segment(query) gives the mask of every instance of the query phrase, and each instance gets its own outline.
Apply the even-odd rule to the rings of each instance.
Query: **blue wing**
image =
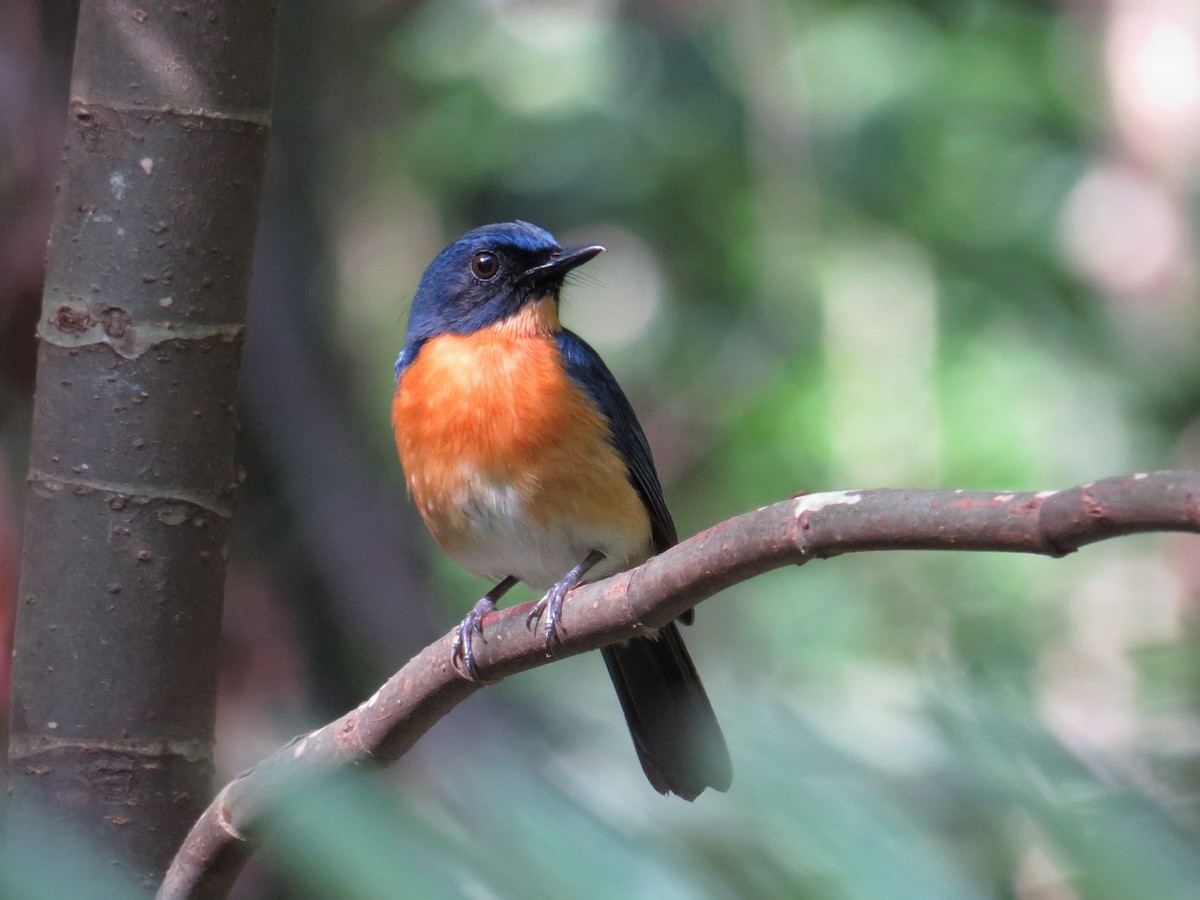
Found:
[[[398,383],[405,369],[414,361],[424,341],[417,341],[406,345],[402,350],[397,359],[395,365],[395,378]]]
[[[565,362],[568,375],[576,381],[608,421],[611,442],[626,464],[630,479],[646,507],[651,523],[653,541],[656,551],[661,552],[679,542],[676,529],[666,505],[646,437],[629,402],[612,374],[595,350],[576,334],[564,328],[557,336],[558,348]]]

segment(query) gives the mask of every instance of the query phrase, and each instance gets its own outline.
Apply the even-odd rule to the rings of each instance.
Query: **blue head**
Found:
[[[550,233],[529,223],[517,222],[479,226],[445,247],[424,272],[412,304],[405,339],[405,353],[413,352],[425,341],[445,333],[467,334],[510,317],[526,304],[550,297],[557,300],[565,274],[603,251],[603,247],[592,245],[563,249]],[[403,353],[397,371],[404,361]]]

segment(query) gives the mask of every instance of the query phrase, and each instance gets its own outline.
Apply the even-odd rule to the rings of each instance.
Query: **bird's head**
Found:
[[[509,319],[533,304],[551,303],[555,309],[565,274],[604,251],[603,246],[595,245],[562,248],[550,233],[530,223],[517,222],[481,226],[461,236],[443,249],[425,271],[413,301],[406,334],[406,344],[411,346],[445,333],[466,334]]]

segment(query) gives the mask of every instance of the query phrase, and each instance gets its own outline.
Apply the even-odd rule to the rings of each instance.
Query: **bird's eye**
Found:
[[[495,277],[500,269],[500,263],[496,254],[484,251],[477,253],[472,257],[470,265],[472,274],[482,280],[489,280]]]

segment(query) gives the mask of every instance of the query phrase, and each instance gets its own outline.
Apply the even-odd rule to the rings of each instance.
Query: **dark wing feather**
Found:
[[[629,402],[612,374],[595,350],[576,334],[564,329],[556,336],[559,350],[565,362],[568,375],[580,386],[608,421],[611,442],[626,463],[631,482],[644,502],[651,522],[653,542],[657,552],[661,552],[678,543],[676,528],[666,505],[646,437]]]
[[[675,622],[671,622],[652,639],[640,638],[601,649],[622,708],[638,758],[649,781],[661,793],[672,792],[691,802],[708,786],[723,792],[730,788],[732,777],[731,759],[720,726]]]
[[[724,792],[731,784],[731,765],[728,749],[712,708],[675,623],[670,623],[651,638],[642,637],[604,648],[602,652],[633,739],[638,758],[651,784],[662,793],[672,792],[690,801],[708,787]],[[624,393],[597,353],[577,335],[565,330],[556,338],[568,372],[608,421],[611,442],[626,463],[630,480],[642,499],[650,518],[655,549],[660,553],[678,542],[677,533],[665,501],[646,437]],[[693,614],[689,609],[679,620],[690,624]]]

